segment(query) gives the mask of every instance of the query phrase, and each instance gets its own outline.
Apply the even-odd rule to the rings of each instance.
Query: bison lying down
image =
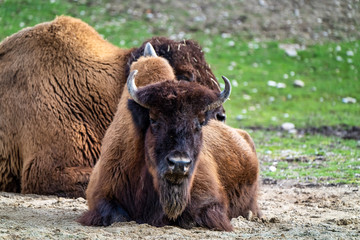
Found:
[[[230,95],[230,82],[224,77],[226,86],[224,91],[220,94],[196,83],[171,80],[175,77],[167,61],[159,57],[150,56],[142,58],[133,63],[128,81],[121,98],[114,119],[104,137],[100,158],[95,167],[87,191],[87,195],[89,210],[78,221],[85,225],[109,225],[114,222],[134,220],[139,223],[146,223],[157,226],[175,224],[185,228],[200,226],[218,230],[232,230],[230,218],[240,216],[248,217],[250,211],[257,216],[261,215],[257,203],[257,186],[259,166],[253,142],[247,132],[233,129],[218,121],[208,119],[207,112],[221,105]],[[135,86],[134,77],[137,69],[138,71]],[[145,86],[137,90],[136,85]]]
[[[0,43],[0,191],[10,191],[26,193],[49,194],[72,197],[84,196],[90,173],[99,156],[101,141],[107,128],[111,122],[127,79],[127,66],[135,60],[143,48],[135,49],[121,49],[102,39],[95,30],[80,20],[68,17],[58,17],[54,21],[27,28],[7,38]],[[199,46],[193,41],[178,42],[163,38],[154,38],[150,40],[158,52],[170,61],[178,78],[194,81],[215,90],[217,82],[206,62]],[[213,118],[224,119],[223,111],[221,106],[212,113]]]

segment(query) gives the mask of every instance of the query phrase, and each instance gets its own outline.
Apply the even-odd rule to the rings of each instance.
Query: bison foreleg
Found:
[[[214,202],[216,203],[211,203],[196,209],[196,205],[193,205],[194,209],[193,210],[191,206],[187,209],[184,212],[178,219],[178,223],[180,227],[187,228],[191,228],[197,226],[203,227],[215,230],[227,231],[231,231],[233,228],[227,215],[225,206],[223,204]]]
[[[129,217],[127,213],[120,205],[113,201],[109,201],[103,199],[97,204],[97,208],[86,212],[78,219],[78,222],[82,224],[82,225],[93,226],[108,226],[115,222],[122,222],[129,221]]]
[[[25,165],[22,173],[21,184],[21,193],[31,193],[49,195],[49,194],[66,197],[85,197],[85,191],[89,181],[90,175],[92,171],[92,167],[55,167],[50,163],[45,161],[40,161],[39,157],[32,160],[32,161]]]

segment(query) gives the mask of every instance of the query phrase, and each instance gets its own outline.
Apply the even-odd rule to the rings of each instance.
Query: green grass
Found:
[[[359,125],[360,107],[359,103],[353,104],[346,104],[342,102],[342,98],[347,97],[359,98],[360,88],[360,52],[358,52],[360,41],[354,42],[332,43],[321,45],[307,46],[306,50],[298,52],[298,57],[288,57],[283,50],[278,48],[278,44],[273,42],[267,43],[255,43],[251,44],[237,41],[235,37],[231,40],[227,40],[223,43],[224,39],[215,36],[207,58],[218,76],[225,75],[231,80],[235,80],[239,86],[233,85],[232,100],[225,104],[229,118],[230,125],[237,126],[275,126],[287,122],[292,122],[298,127],[347,124],[352,125]],[[281,89],[266,85],[269,80],[285,83],[287,88]],[[293,83],[298,78],[305,83],[305,88],[294,88]],[[236,122],[236,116],[241,114],[245,118],[240,122]],[[351,57],[346,55],[346,51],[352,51],[355,55]],[[233,40],[236,45],[230,47],[226,43]],[[338,53],[335,49],[338,45],[342,48]],[[259,47],[256,49],[249,47],[255,44]],[[342,57],[343,61],[335,60],[338,56]],[[249,100],[244,99],[244,95],[250,96]]]
[[[273,131],[255,131],[251,133],[257,146],[257,150],[259,157],[262,161],[262,176],[277,179],[297,179],[300,181],[307,181],[319,183],[345,183],[360,184],[360,142],[353,140],[345,140],[335,137],[328,137],[320,135],[296,135],[285,133],[281,133]],[[270,166],[274,166],[277,170],[271,171]]]
[[[284,122],[293,122],[297,128],[313,126],[346,124],[350,126],[359,126],[360,114],[360,41],[317,44],[305,46],[305,50],[298,51],[298,57],[289,57],[279,46],[279,42],[246,41],[241,34],[233,33],[228,39],[217,35],[208,35],[190,27],[190,31],[185,33],[186,38],[191,37],[200,42],[206,52],[206,57],[218,79],[224,75],[234,82],[230,101],[225,103],[229,125],[236,127],[265,126],[279,126]],[[324,182],[336,182],[360,184],[360,145],[357,141],[317,135],[313,136],[308,135],[302,136],[273,132],[255,131],[251,133],[256,143],[262,167],[262,176],[278,179],[287,179],[314,180]],[[53,20],[57,15],[68,15],[80,18],[91,25],[107,40],[118,46],[127,48],[137,46],[153,35],[168,35],[166,24],[159,26],[143,17],[136,20],[126,13],[117,15],[112,14],[105,10],[106,1],[99,0],[95,5],[82,0],[72,1],[46,0],[0,0],[0,40],[26,27]],[[287,88],[280,89],[266,85],[269,80],[285,83]],[[296,78],[305,82],[305,88],[294,88],[293,83]],[[357,98],[356,104],[346,104],[341,101],[345,97]],[[276,171],[272,172],[268,168],[275,163]],[[290,156],[301,160],[289,161]],[[242,121],[235,119],[242,114]],[[165,7],[164,13],[170,10]],[[350,50],[354,56],[349,56]]]
[[[86,1],[81,1],[37,0],[0,0],[0,40],[1,40],[25,27],[30,27],[42,22],[51,21],[57,16],[66,15],[79,18],[91,25],[106,39],[116,45],[127,48],[137,46],[146,39],[152,36],[147,29],[148,29],[148,24],[142,21],[128,20],[128,15],[112,16],[106,12],[104,8],[90,4],[87,4]],[[103,1],[104,6],[106,1]]]

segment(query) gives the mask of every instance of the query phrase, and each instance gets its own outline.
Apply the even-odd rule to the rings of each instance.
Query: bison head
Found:
[[[135,77],[137,70],[131,72],[128,78],[127,83],[128,90],[133,100],[129,100],[129,108],[132,114],[134,120],[141,129],[144,134],[145,160],[150,173],[153,178],[155,188],[158,192],[163,209],[166,215],[171,219],[176,219],[184,210],[189,200],[192,182],[202,144],[202,127],[207,124],[208,120],[211,118],[210,113],[223,104],[229,96],[230,92],[230,84],[228,79],[224,77],[225,85],[225,90],[220,93],[194,82],[173,80],[169,80],[147,85],[138,89],[135,83]]]
[[[182,80],[192,82],[196,82],[216,92],[220,93],[220,89],[219,84],[208,63],[206,62],[204,54],[200,45],[196,41],[192,40],[175,41],[164,37],[153,37],[145,42],[138,48],[133,50],[128,61],[127,70],[129,74],[131,64],[142,56],[147,47],[148,43],[151,43],[157,55],[166,59],[174,71],[177,80]],[[216,119],[224,122],[226,118],[225,111],[222,105],[221,105],[207,113],[212,119]]]

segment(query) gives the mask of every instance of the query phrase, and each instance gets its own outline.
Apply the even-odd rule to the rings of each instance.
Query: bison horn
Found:
[[[223,79],[225,83],[225,88],[220,94],[219,98],[214,102],[210,104],[206,107],[206,111],[214,110],[215,109],[219,107],[229,98],[231,91],[231,87],[229,79],[228,79],[224,76],[222,76]]]
[[[142,56],[146,57],[150,56],[153,57],[157,57],[157,55],[152,45],[150,44],[152,43],[147,42],[144,49],[144,55]]]
[[[137,96],[137,93],[138,89],[136,85],[135,84],[135,76],[138,72],[138,70],[135,70],[131,72],[127,80],[127,85],[128,91],[133,100],[141,106],[145,108],[149,109],[149,106],[148,106],[140,101]]]

